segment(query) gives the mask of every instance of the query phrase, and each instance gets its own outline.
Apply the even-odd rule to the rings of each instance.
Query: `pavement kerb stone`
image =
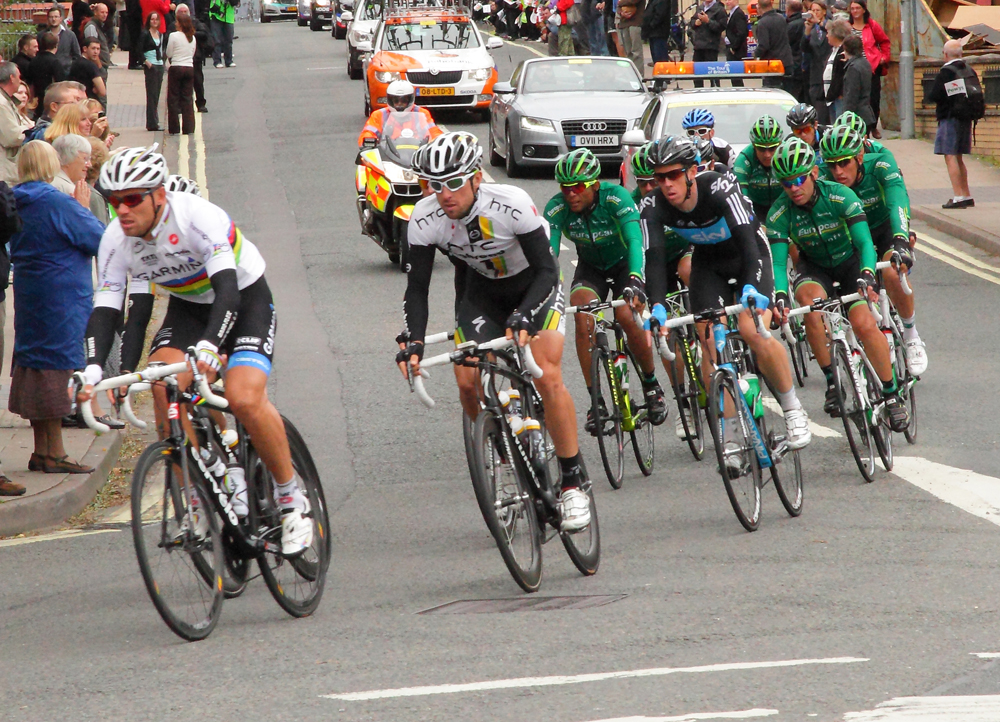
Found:
[[[124,437],[121,432],[116,431],[100,436],[96,435],[81,463],[93,465],[95,470],[89,475],[70,475],[55,487],[34,495],[6,500],[0,504],[0,536],[8,536],[47,529],[61,525],[65,520],[84,510],[107,480],[110,472],[116,463]]]
[[[1000,236],[989,233],[983,230],[963,223],[959,220],[937,212],[924,206],[915,205],[911,207],[911,217],[921,221],[935,229],[964,241],[990,254],[1000,256]],[[917,249],[919,252],[919,240]]]

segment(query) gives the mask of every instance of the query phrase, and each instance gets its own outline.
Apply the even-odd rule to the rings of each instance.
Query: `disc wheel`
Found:
[[[755,423],[746,414],[737,396],[734,376],[720,371],[713,376],[709,394],[708,413],[709,423],[715,446],[719,470],[735,514],[745,529],[755,531],[759,526],[761,507],[761,468],[753,446],[751,424]]]
[[[161,441],[148,446],[135,466],[132,485],[132,530],[137,559],[150,598],[161,617],[172,631],[185,640],[194,641],[206,638],[218,623],[224,598],[222,571],[224,563],[222,541],[215,513],[207,513],[208,529],[204,539],[198,540],[190,531],[182,532],[181,524],[187,514],[188,504],[187,488],[194,489],[204,505],[209,504],[209,496],[196,479],[190,478],[187,487],[183,481],[180,455],[170,443]],[[205,568],[216,573],[202,573]]]
[[[838,403],[848,442],[859,469],[867,482],[874,481],[875,461],[875,454],[866,411],[861,400],[862,391],[856,387],[850,364],[849,350],[844,342],[834,342],[832,350],[832,367],[834,387],[837,393]]]
[[[482,411],[473,426],[473,444],[475,451],[476,470],[472,477],[478,500],[491,501],[487,509],[481,504],[485,519],[506,567],[518,585],[526,592],[536,592],[540,585],[542,566],[541,531],[534,503],[521,476],[523,470],[508,457],[504,437],[505,433],[500,421],[493,412]]]
[[[700,372],[693,350],[697,341],[683,334],[671,336],[671,343],[676,357],[673,389],[688,446],[696,460],[701,460],[704,452],[704,429],[699,400],[701,391]]]
[[[624,462],[624,433],[622,429],[621,416],[615,393],[614,366],[610,350],[598,346],[592,352],[591,376],[592,384],[591,405],[594,421],[594,432],[597,437],[600,452],[605,471],[610,484],[616,490],[621,488],[623,482]]]
[[[633,396],[633,415],[635,419],[635,428],[629,432],[631,444],[636,461],[642,474],[647,477],[652,474],[655,459],[654,440],[654,428],[648,419],[647,410],[643,409],[636,410]],[[641,368],[631,350],[627,350],[628,362],[630,367],[629,378],[634,379],[641,379]]]

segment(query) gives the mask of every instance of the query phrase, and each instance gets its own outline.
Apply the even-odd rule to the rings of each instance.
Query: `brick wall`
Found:
[[[1000,158],[1000,55],[996,54],[964,57],[967,63],[976,70],[983,85],[986,98],[986,117],[977,124],[973,153]],[[919,60],[915,62],[914,93],[916,111],[915,116],[915,131],[917,136],[933,139],[937,128],[934,103],[924,104],[925,84],[928,90],[932,80],[944,62],[940,60]]]

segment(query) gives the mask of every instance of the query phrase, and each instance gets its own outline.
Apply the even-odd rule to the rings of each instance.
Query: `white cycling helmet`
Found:
[[[460,131],[442,134],[423,147],[413,158],[412,168],[421,177],[431,180],[442,180],[461,175],[466,175],[480,169],[483,152],[475,135],[467,132]]]
[[[169,176],[166,181],[165,186],[165,190],[191,194],[201,197],[200,189],[197,183],[193,180],[175,174]]]
[[[387,89],[386,100],[389,107],[393,110],[403,112],[415,104],[415,88],[409,81],[403,80],[397,80],[390,83]]]
[[[167,165],[164,156],[157,152],[158,144],[154,144],[149,148],[138,147],[125,149],[112,156],[102,167],[100,175],[100,185],[109,192],[137,189],[148,189],[160,187],[165,183],[168,175]]]

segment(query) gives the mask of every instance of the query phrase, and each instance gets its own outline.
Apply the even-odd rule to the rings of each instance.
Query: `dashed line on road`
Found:
[[[337,693],[320,696],[329,699],[349,701],[368,701],[372,700],[498,690],[568,685],[610,680],[664,676],[676,674],[695,674],[821,665],[839,665],[868,662],[869,658],[845,657],[836,657],[756,662],[730,663],[674,668],[669,667],[574,675],[518,678],[459,684],[449,684],[378,690],[353,693]]]
[[[962,720],[962,722],[994,722],[1000,718],[1000,695],[978,695],[974,696],[947,696],[895,698],[880,704],[872,711],[847,713],[844,717],[845,722],[912,722],[938,720]]]
[[[748,710],[724,712],[692,713],[683,715],[650,717],[644,716],[634,716],[601,720],[596,722],[693,722],[700,720],[732,719],[739,720],[771,716],[779,714],[779,710],[754,708]]]
[[[930,461],[921,457],[903,457],[897,456],[891,473],[940,499],[969,513],[1000,526],[1000,479]]]
[[[17,546],[35,543],[37,542],[59,540],[99,534],[112,533],[122,531],[119,529],[98,529],[96,530],[63,530],[35,536],[0,540],[0,548]]]
[[[974,652],[970,655],[983,659],[993,659],[1000,658],[1000,652]]]

